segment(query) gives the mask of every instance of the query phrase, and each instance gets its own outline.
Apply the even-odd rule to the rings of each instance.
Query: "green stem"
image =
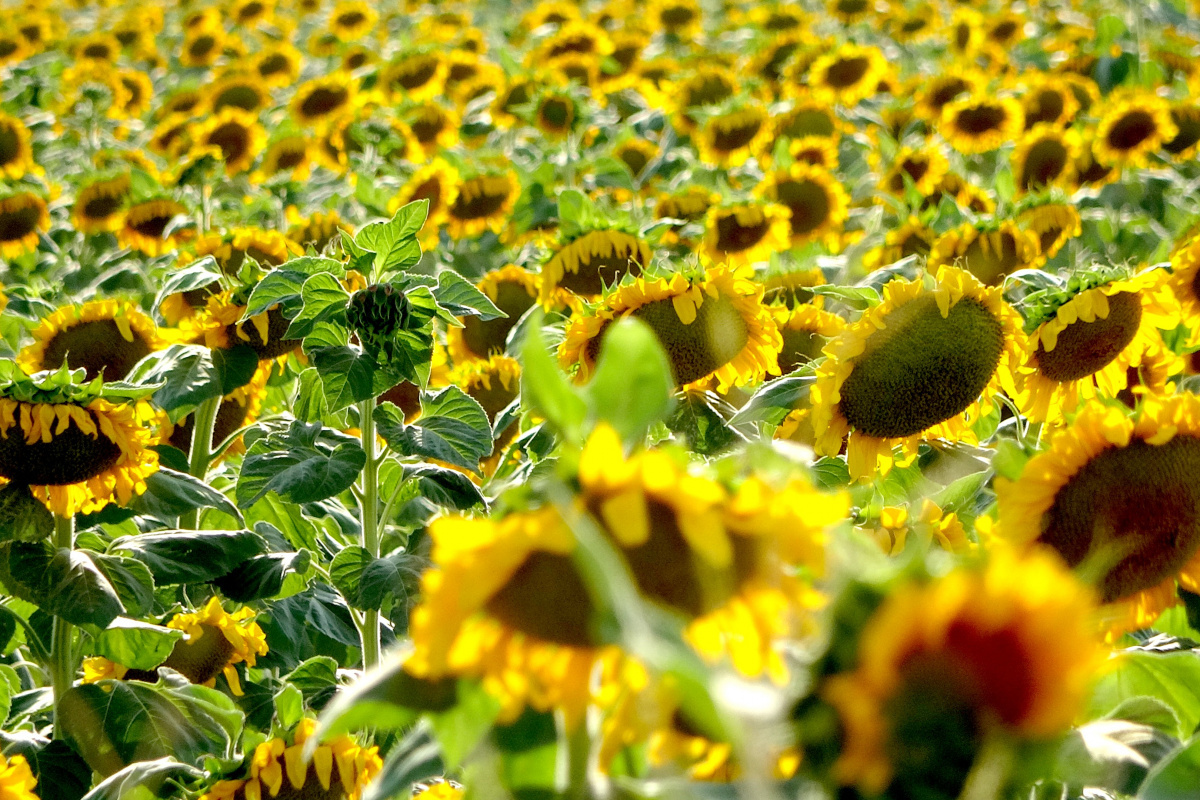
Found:
[[[62,734],[58,722],[58,705],[62,697],[72,686],[76,669],[73,646],[72,625],[61,617],[55,616],[53,622],[49,668],[55,717],[55,737],[59,738]],[[74,516],[64,517],[55,514],[54,546],[58,549],[72,549],[74,537]]]
[[[362,448],[366,456],[361,485],[362,502],[361,509],[362,547],[368,551],[373,558],[379,558],[381,549],[378,512],[378,457],[373,412],[377,403],[373,397],[359,403],[359,410]],[[378,610],[370,609],[365,612],[360,634],[364,669],[369,670],[378,664],[381,648]]]
[[[213,456],[211,445],[217,415],[222,398],[218,396],[204,400],[195,411],[193,417],[194,423],[189,458],[189,474],[201,480],[205,479]],[[186,530],[197,530],[199,522],[199,509],[193,509],[180,517],[180,528]]]
[[[560,728],[560,740],[565,740],[567,754],[566,773],[567,784],[563,793],[570,800],[589,800],[591,793],[589,782],[589,765],[591,742],[586,720],[575,720],[575,730],[568,730],[564,716],[561,712],[557,715]]]

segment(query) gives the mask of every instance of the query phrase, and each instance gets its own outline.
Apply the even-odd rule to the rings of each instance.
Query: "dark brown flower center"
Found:
[[[16,162],[21,154],[20,142],[17,131],[11,124],[4,124],[0,129],[0,167]]]
[[[267,77],[286,72],[290,66],[290,61],[282,54],[276,53],[270,55],[258,63],[257,68],[258,73],[263,77]]]
[[[603,232],[593,232],[570,244],[564,248],[576,252],[578,268],[575,272],[565,270],[558,284],[582,296],[595,296],[600,294],[606,286],[613,286],[627,274],[639,274],[644,266],[641,253],[635,242],[625,241],[621,235]],[[594,252],[591,240],[606,238],[616,240],[616,247],[602,255]]]
[[[174,669],[193,683],[202,684],[214,678],[222,672],[236,652],[234,646],[218,627],[207,624],[200,624],[202,635],[190,641],[183,639],[177,641],[170,655],[162,666]]]
[[[1096,456],[1058,491],[1051,509],[1043,518],[1043,531],[1039,540],[1059,551],[1070,566],[1078,566],[1093,554],[1109,569],[1098,585],[1104,602],[1111,602],[1155,586],[1179,571],[1193,556],[1200,545],[1200,489],[1194,479],[1200,467],[1200,438],[1178,435],[1160,446],[1134,438],[1127,446],[1109,448]]]
[[[1055,123],[1061,118],[1065,110],[1065,97],[1057,90],[1047,88],[1037,91],[1032,97],[1026,110],[1025,121],[1025,126],[1028,130],[1040,122]]]
[[[1132,342],[1137,333],[1142,318],[1142,309],[1139,296],[1132,292],[1121,292],[1108,297],[1109,313],[1107,317],[1088,322],[1080,320],[1072,323],[1059,333],[1054,349],[1047,352],[1040,343],[1035,355],[1040,373],[1053,381],[1065,382],[1080,379],[1093,374],[1109,364]]]
[[[41,365],[42,369],[57,369],[65,362],[73,369],[84,368],[89,382],[102,374],[106,381],[124,380],[136,363],[151,352],[150,345],[135,331],[131,331],[134,341],[126,341],[116,323],[108,318],[78,324],[57,332],[46,344]]]
[[[1156,133],[1157,127],[1154,117],[1151,113],[1141,110],[1132,110],[1121,117],[1108,132],[1107,141],[1108,145],[1114,149],[1124,151],[1132,150]]]
[[[592,647],[601,644],[592,631],[595,609],[588,591],[577,571],[571,557],[536,550],[526,560],[500,591],[487,602],[488,613],[510,627],[541,640],[574,647]]]
[[[237,333],[238,324],[231,324],[225,329],[230,346],[246,344],[255,350],[260,361],[266,361],[290,353],[301,344],[301,340],[287,339],[283,338],[290,326],[290,320],[284,317],[280,308],[276,307],[266,311],[268,320],[268,333],[267,342],[263,341],[256,326],[248,320],[240,326],[243,333],[248,339],[240,338]]]
[[[943,107],[970,89],[970,85],[966,80],[959,78],[948,78],[937,84],[926,101],[930,107],[939,113]]]
[[[569,127],[574,118],[574,105],[569,99],[554,97],[545,99],[537,111],[543,127],[555,132],[564,131]]]
[[[982,282],[990,286],[998,285],[1012,272],[1026,265],[1017,249],[1017,241],[1012,233],[1005,231],[999,234],[1000,249],[995,248],[994,238],[985,233],[978,235],[968,246],[962,257],[963,266]]]
[[[228,107],[238,108],[247,111],[255,111],[262,105],[263,96],[255,87],[247,85],[236,85],[224,89],[213,101],[213,110],[218,111],[223,108]]]
[[[782,373],[786,374],[820,356],[823,347],[828,342],[828,338],[809,330],[785,328],[781,330],[783,346],[779,356],[779,365]]]
[[[1018,179],[1019,186],[1022,190],[1027,191],[1047,186],[1055,181],[1063,172],[1069,162],[1067,147],[1061,139],[1052,136],[1038,140],[1029,148]]]
[[[1001,321],[979,301],[965,296],[943,317],[933,296],[924,296],[897,308],[885,317],[885,328],[872,333],[867,340],[863,354],[854,360],[853,370],[842,386],[839,408],[849,423],[858,431],[875,438],[897,438],[915,435],[960,413],[976,401],[996,371],[1005,344]]]
[[[397,406],[403,413],[405,422],[409,423],[421,413],[420,396],[420,386],[407,381],[403,381],[385,392],[379,398],[381,402],[390,402]]]
[[[237,163],[247,152],[250,145],[250,137],[249,132],[241,123],[231,121],[218,126],[207,137],[208,144],[218,147],[221,151],[223,160],[229,163]]]
[[[82,431],[72,422],[64,431],[54,434],[50,442],[39,441],[28,445],[19,424],[10,427],[0,439],[0,475],[16,483],[35,485],[65,485],[85,481],[98,475],[116,464],[121,456],[120,446],[99,432],[95,438]]]
[[[436,74],[439,62],[435,56],[426,55],[424,56],[413,56],[398,64],[393,76],[392,85],[407,91],[411,91],[425,86]]]
[[[83,216],[91,220],[102,220],[108,218],[120,209],[124,201],[123,195],[97,195],[87,199],[83,206]]]
[[[1194,107],[1184,112],[1172,110],[1172,118],[1178,129],[1178,133],[1171,141],[1164,144],[1162,148],[1168,152],[1176,155],[1194,146],[1200,139],[1200,111]],[[0,153],[3,149],[2,143],[0,144]]]
[[[988,104],[979,104],[961,109],[955,119],[955,126],[963,133],[975,137],[998,130],[1007,119],[1007,113],[1002,106]]]
[[[497,286],[496,296],[493,301],[497,307],[509,316],[485,321],[473,316],[463,318],[464,327],[461,332],[464,344],[471,353],[484,359],[493,353],[504,351],[507,337],[522,315],[535,304],[535,299],[522,284],[506,280]]]
[[[322,117],[330,114],[339,109],[348,100],[348,92],[343,88],[316,87],[309,92],[299,106],[301,112],[305,117],[310,119]]]
[[[497,213],[503,208],[508,196],[508,183],[493,183],[487,178],[468,179],[460,189],[459,194],[449,211],[450,215],[461,220],[470,220],[485,219]]]
[[[126,220],[129,227],[136,232],[149,238],[161,239],[174,214],[154,213],[139,219],[138,215]]]
[[[205,57],[215,49],[216,45],[216,38],[209,34],[202,34],[192,41],[188,46],[188,52],[193,58],[200,59]]]
[[[744,226],[733,213],[716,218],[717,238],[717,249],[726,253],[744,251],[758,244],[766,235],[770,228],[770,222],[764,215],[760,215],[757,222]]]
[[[790,228],[793,236],[800,236],[811,232],[819,228],[829,220],[831,205],[825,187],[816,181],[806,179],[802,180],[785,180],[776,186],[777,200],[791,211]]]
[[[715,150],[725,153],[731,152],[750,144],[761,129],[764,122],[762,117],[752,114],[735,114],[714,121],[712,135],[712,143]]]
[[[487,415],[490,421],[494,422],[497,415],[506,408],[517,398],[519,387],[518,383],[514,379],[507,388],[498,375],[492,374],[486,386],[481,382],[477,383],[466,390],[468,395],[479,403]]]
[[[720,103],[732,95],[734,90],[726,79],[718,75],[707,75],[687,85],[684,96],[686,106],[691,107],[708,105]]]
[[[11,210],[0,211],[0,242],[7,242],[18,241],[31,234],[36,232],[40,216],[39,209],[31,204],[27,206]]]
[[[831,63],[826,71],[825,78],[826,84],[835,89],[845,89],[853,86],[863,79],[870,65],[870,59],[865,56],[856,56],[848,58],[840,58]]]

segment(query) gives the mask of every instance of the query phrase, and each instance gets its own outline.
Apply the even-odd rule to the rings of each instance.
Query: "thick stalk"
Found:
[[[361,493],[362,499],[361,510],[362,546],[374,558],[380,558],[380,544],[378,510],[378,457],[373,412],[376,405],[375,398],[360,402],[359,409],[362,448],[366,456],[362,477]],[[366,610],[360,633],[364,669],[370,669],[378,664],[381,650],[378,610]]]
[[[58,705],[62,697],[72,686],[75,670],[73,642],[73,625],[60,617],[56,616],[53,621],[49,668],[55,717],[55,738],[62,736],[58,721]],[[58,549],[72,549],[74,536],[74,516],[64,517],[55,514],[54,546]]]
[[[193,414],[194,423],[189,458],[189,474],[203,481],[206,477],[212,458],[211,445],[216,418],[222,398],[218,396],[203,401]],[[186,530],[197,530],[199,521],[199,509],[193,509],[180,517],[180,528]]]

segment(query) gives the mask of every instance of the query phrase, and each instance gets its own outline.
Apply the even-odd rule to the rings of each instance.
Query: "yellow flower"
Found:
[[[919,516],[910,520],[908,507],[885,507],[881,510],[876,527],[868,528],[868,532],[888,555],[897,555],[904,551],[910,533],[915,533],[927,547],[933,544],[948,552],[957,553],[969,552],[975,545],[968,537],[961,521],[955,513],[946,513],[932,500],[925,498],[921,503]]]
[[[303,59],[298,49],[288,42],[279,42],[260,51],[253,59],[253,71],[267,87],[281,87],[293,84],[300,74]]]
[[[290,224],[287,235],[290,240],[305,250],[310,246],[317,252],[321,254],[339,231],[352,235],[354,229],[341,219],[337,211],[317,211],[307,217],[300,216],[292,206],[287,217]]]
[[[1039,255],[1038,239],[1031,233],[1022,229],[1013,221],[1005,220],[989,230],[968,222],[945,233],[936,240],[929,254],[929,265],[931,269],[944,265],[957,265],[968,271],[983,283],[990,286],[1001,285],[1010,273],[1031,267]]]
[[[711,206],[705,217],[705,236],[700,253],[713,263],[729,265],[733,267],[767,261],[773,253],[786,252],[790,246],[790,212],[787,207],[776,203],[746,203],[729,206]]]
[[[39,196],[31,192],[23,192],[0,198],[0,258],[12,260],[36,250],[39,242],[39,233],[48,230],[50,220],[46,202]]]
[[[689,185],[675,192],[659,194],[655,206],[655,217],[660,220],[665,218],[682,220],[684,224],[674,226],[664,234],[662,241],[667,244],[680,242],[680,232],[687,222],[696,222],[704,219],[709,209],[719,200],[719,196],[704,187]]]
[[[342,0],[332,11],[329,20],[329,29],[342,41],[348,42],[357,40],[369,33],[374,26],[378,18],[377,11],[361,0]]]
[[[1162,611],[1177,603],[1176,584],[1190,591],[1200,590],[1200,535],[1194,521],[1197,488],[1191,476],[1200,459],[1200,402],[1195,395],[1183,394],[1163,399],[1147,397],[1132,419],[1123,408],[1094,401],[1085,405],[1069,426],[1054,433],[1047,450],[1031,458],[1017,482],[996,478],[1000,537],[1010,542],[1051,547],[1096,586],[1103,604],[1103,624],[1111,635],[1150,626]]]
[[[241,663],[253,668],[257,657],[268,652],[264,633],[254,620],[256,612],[249,608],[243,608],[232,614],[226,613],[215,595],[199,612],[177,614],[167,623],[167,627],[182,631],[186,636],[177,642],[172,652],[163,665],[179,672],[194,683],[213,686],[217,675],[224,675],[233,694],[242,696],[240,681],[234,665]]]
[[[875,94],[880,81],[889,74],[888,62],[882,51],[875,47],[845,43],[833,51],[817,59],[809,69],[809,80],[815,95],[846,107],[853,107],[862,100]]]
[[[429,201],[427,220],[419,236],[424,247],[431,247],[437,242],[438,230],[446,219],[448,211],[456,198],[460,178],[456,169],[443,159],[436,158],[415,172],[389,203],[388,209],[392,214],[406,204],[424,199]]]
[[[590,230],[579,237],[560,244],[541,269],[540,299],[547,307],[562,296],[562,289],[586,298],[598,297],[605,289],[617,286],[626,275],[640,275],[644,267],[650,263],[652,252],[650,246],[638,237],[620,230]]]
[[[949,163],[941,148],[932,143],[921,147],[901,147],[893,159],[890,167],[884,172],[880,181],[880,188],[899,198],[904,198],[906,190],[906,176],[912,183],[916,191],[923,196],[929,196],[935,192],[948,171]]]
[[[1075,166],[1079,158],[1082,145],[1078,134],[1071,130],[1064,130],[1053,124],[1043,122],[1035,125],[1020,139],[1012,155],[1013,174],[1019,192],[1039,191],[1055,186],[1064,186],[1073,182]]]
[[[276,305],[244,321],[239,321],[247,307],[232,302],[232,291],[227,290],[222,292],[208,295],[203,310],[198,312],[191,326],[203,340],[205,345],[213,349],[226,349],[243,343],[254,349],[260,361],[267,361],[285,356],[299,349],[302,340],[284,338],[291,321],[284,316],[280,307]]]
[[[135,204],[125,211],[123,226],[116,232],[118,242],[124,247],[136,250],[148,256],[156,257],[176,249],[182,241],[190,237],[190,229],[179,227],[167,234],[167,229],[176,217],[187,213],[187,208],[181,203],[168,199],[155,199]]]
[[[187,67],[210,67],[223,52],[227,44],[227,36],[220,26],[205,26],[194,28],[186,33],[179,56],[180,63]]]
[[[15,360],[22,369],[31,374],[45,370],[56,370],[65,363],[72,369],[84,368],[88,382],[101,376],[108,382],[123,380],[137,362],[150,353],[166,346],[154,322],[131,303],[117,300],[96,300],[85,304],[60,308],[42,320],[31,333],[34,342],[24,347]]]
[[[1083,105],[1073,90],[1073,85],[1067,77],[1034,71],[1031,76],[1024,81],[1021,90],[1021,100],[1023,107],[1026,127],[1031,129],[1036,125],[1043,123],[1058,127],[1070,124]]]
[[[789,223],[791,245],[800,245],[810,242],[822,242],[831,252],[839,249],[840,235],[846,220],[850,199],[848,194],[834,175],[825,168],[802,163],[794,163],[788,169],[769,172],[755,190],[766,200],[784,207],[790,212]]]
[[[1080,235],[1082,231],[1082,220],[1078,209],[1071,203],[1044,203],[1032,206],[1021,212],[1017,219],[1018,224],[1025,230],[1035,235],[1039,243],[1039,261],[1044,264],[1046,260],[1053,258],[1069,240]]]
[[[1094,150],[1095,158],[1103,164],[1118,167],[1140,167],[1148,164],[1148,156],[1177,135],[1178,129],[1171,117],[1171,107],[1168,101],[1148,91],[1138,90],[1115,91],[1106,99],[1104,107],[1098,113],[1100,120],[1097,126]]]
[[[1191,236],[1176,246],[1171,255],[1172,275],[1166,282],[1181,308],[1182,321],[1189,330],[1188,347],[1200,344],[1200,236]]]
[[[96,180],[86,185],[78,191],[72,213],[72,221],[76,229],[86,234],[95,234],[105,232],[115,232],[121,228],[124,223],[123,209],[128,199],[131,186],[130,174],[126,173],[109,179]]]
[[[34,793],[38,780],[33,774],[24,756],[16,755],[6,758],[0,754],[0,797],[4,800],[39,800],[38,795]]]
[[[709,117],[693,135],[692,139],[701,161],[709,165],[730,168],[743,165],[751,156],[760,152],[772,136],[766,109],[760,103],[748,102],[730,111]]]
[[[1020,104],[1014,97],[993,95],[980,92],[950,101],[943,107],[938,130],[953,148],[964,154],[982,153],[994,150],[1017,139],[1024,127],[1023,112]]]
[[[350,109],[355,101],[354,82],[342,75],[331,75],[311,80],[303,84],[297,89],[289,106],[292,117],[302,126],[311,127],[327,123]]]
[[[28,173],[37,173],[39,169],[33,157],[30,131],[20,119],[0,111],[0,176],[12,181],[18,181]]]
[[[395,59],[383,69],[379,85],[392,96],[393,102],[405,99],[419,103],[429,101],[441,94],[449,67],[436,50],[408,52]]]
[[[559,351],[559,362],[566,370],[578,366],[577,381],[585,381],[593,371],[606,328],[618,317],[633,316],[648,324],[664,348],[677,385],[703,387],[714,380],[719,391],[762,380],[766,374],[778,374],[777,356],[783,342],[769,311],[762,305],[763,287],[752,280],[752,273],[746,268],[715,267],[706,272],[703,278],[692,281],[681,275],[653,280],[639,279],[610,293],[596,309],[571,321]]]
[[[1112,280],[1078,292],[1057,306],[1052,315],[1036,328],[1026,341],[1020,373],[1024,387],[1014,398],[1031,420],[1057,422],[1076,408],[1080,401],[1099,396],[1114,397],[1127,385],[1128,371],[1138,366],[1147,353],[1162,346],[1158,329],[1173,329],[1179,322],[1179,308],[1166,282],[1166,272],[1148,271],[1127,280]]]
[[[446,215],[446,225],[453,239],[477,236],[487,230],[499,232],[507,222],[507,218],[520,193],[515,176],[510,171],[490,174],[486,173],[463,179],[457,185],[453,201],[448,203]]]
[[[94,399],[87,404],[23,402],[0,396],[0,476],[13,482],[28,484],[33,494],[52,511],[62,517],[94,512],[113,502],[125,504],[146,489],[145,478],[158,470],[158,455],[150,447],[156,441],[145,423],[155,415],[147,404],[117,405],[103,399]]]
[[[194,143],[189,159],[194,160],[202,154],[212,154],[224,161],[226,175],[231,177],[249,169],[263,148],[267,138],[266,132],[254,114],[232,106],[228,106],[199,125],[194,134]]]
[[[823,348],[830,339],[842,333],[846,326],[845,321],[837,315],[810,304],[798,304],[793,308],[777,306],[771,308],[782,338],[782,346],[778,359],[780,372],[785,375],[820,357]]]
[[[310,177],[312,156],[310,152],[311,142],[301,134],[283,135],[268,144],[259,169],[252,178],[257,182],[284,172],[290,172],[290,180],[297,182],[304,182]]]
[[[442,778],[437,778],[424,783],[413,785],[413,800],[462,800],[464,793],[462,785],[456,782]]]
[[[819,693],[838,710],[844,732],[844,746],[832,772],[835,779],[870,794],[910,796],[933,784],[956,796],[983,741],[992,731],[1027,740],[1045,740],[1068,730],[1084,703],[1090,683],[1106,656],[1094,631],[1092,595],[1051,557],[1037,554],[1019,559],[1001,549],[984,569],[961,568],[925,585],[905,584],[888,595],[860,634],[857,669],[828,678]]]
[[[838,455],[848,434],[848,470],[855,479],[873,478],[877,469],[886,475],[893,463],[893,446],[901,444],[907,454],[915,454],[919,442],[935,439],[974,441],[971,425],[991,409],[991,397],[1002,388],[1011,393],[1015,390],[1013,376],[1019,356],[1020,317],[1003,300],[999,289],[984,287],[970,274],[951,267],[941,267],[930,289],[927,280],[893,280],[884,286],[882,303],[868,310],[825,348],[826,358],[817,371],[817,378],[811,390],[812,420],[819,455]]]
[[[1162,148],[1179,162],[1189,161],[1195,157],[1200,147],[1200,105],[1191,100],[1174,104],[1171,110],[1171,119],[1179,132],[1173,138],[1163,143]]]
[[[508,265],[484,275],[475,286],[508,316],[485,321],[474,315],[460,318],[463,328],[447,328],[447,349],[455,363],[488,358],[492,355],[505,352],[507,337],[523,314],[535,304],[541,282],[538,275],[515,265]]]
[[[237,227],[224,234],[209,234],[198,239],[194,245],[196,258],[212,255],[223,273],[230,276],[236,276],[248,256],[267,269],[280,266],[290,259],[302,255],[303,249],[280,232],[252,227]]]

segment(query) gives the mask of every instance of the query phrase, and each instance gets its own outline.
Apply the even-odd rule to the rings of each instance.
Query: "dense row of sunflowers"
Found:
[[[184,797],[213,800],[712,795],[921,799],[1195,797],[1200,776],[1200,406],[1200,206],[1195,198],[1200,130],[1200,26],[1184,1],[1113,10],[1093,0],[964,3],[950,0],[621,0],[519,4],[272,0],[29,3],[0,6],[0,579],[0,800]]]

